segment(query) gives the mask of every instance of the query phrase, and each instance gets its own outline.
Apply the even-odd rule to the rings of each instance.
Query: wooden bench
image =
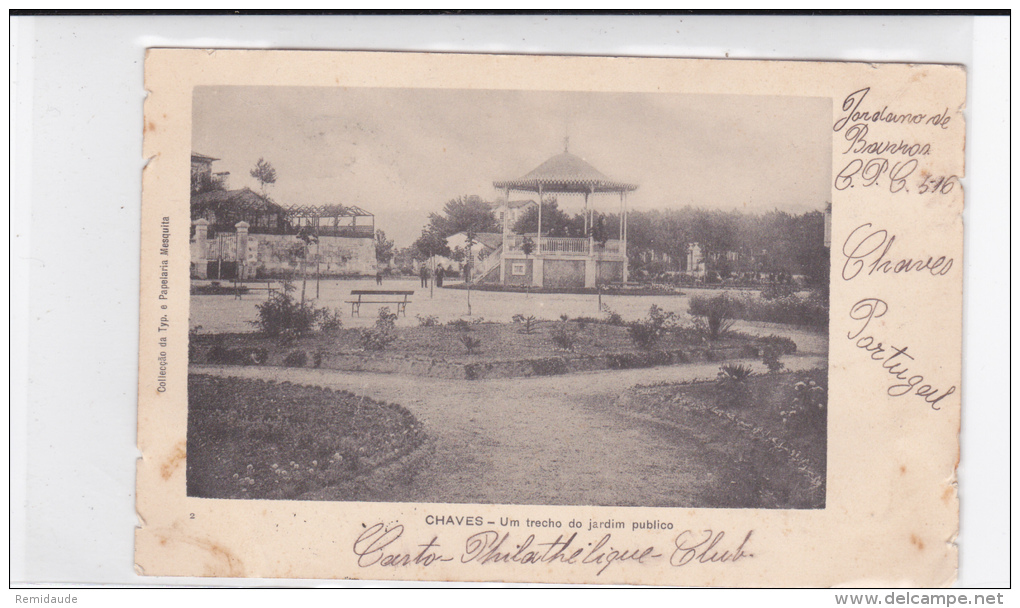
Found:
[[[282,282],[277,285],[271,280],[266,280],[264,286],[259,282],[248,284],[236,280],[233,282],[235,299],[241,299],[242,294],[250,292],[261,291],[266,291],[269,297],[278,291],[283,292]]]
[[[345,302],[351,304],[352,308],[351,316],[359,316],[360,308],[361,304],[397,304],[397,314],[403,314],[406,318],[406,305],[411,302],[408,298],[415,293],[414,291],[392,290],[351,290],[351,296],[357,296],[356,300],[348,300]],[[403,299],[398,299],[399,295]]]

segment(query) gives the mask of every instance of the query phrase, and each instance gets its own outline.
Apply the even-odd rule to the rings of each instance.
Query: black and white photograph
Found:
[[[187,494],[202,499],[237,499],[774,509],[825,509],[826,489],[832,101],[821,97],[343,87],[196,86],[192,98]]]

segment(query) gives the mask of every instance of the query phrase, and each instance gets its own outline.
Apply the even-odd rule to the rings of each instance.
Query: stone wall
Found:
[[[204,239],[204,249],[198,239],[191,242],[193,272],[205,267],[210,261],[236,262],[239,242],[246,241],[244,260],[244,278],[277,277],[300,272],[305,247],[303,241],[292,235],[249,234],[245,237],[237,234],[221,233],[218,237]],[[374,275],[376,271],[375,244],[374,239],[326,236],[321,236],[318,244],[310,245],[305,268],[309,274],[315,273],[317,261],[320,276]]]
[[[619,261],[598,261],[598,280],[604,283],[619,283],[624,281],[623,270],[623,262]]]
[[[533,281],[533,259],[504,259],[503,262],[505,266],[505,272],[504,276],[506,285],[527,286],[532,285]],[[523,264],[526,272],[522,275],[518,274],[516,275],[512,272],[514,264]]]
[[[585,284],[585,260],[561,260],[548,258],[543,260],[543,279],[544,287],[553,288],[583,288]]]

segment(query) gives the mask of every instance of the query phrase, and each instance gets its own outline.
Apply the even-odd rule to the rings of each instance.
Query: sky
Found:
[[[794,213],[824,209],[830,193],[832,107],[828,98],[532,91],[291,87],[196,87],[193,96],[192,151],[217,158],[212,170],[230,172],[228,188],[259,188],[249,171],[261,156],[276,168],[278,180],[268,191],[281,205],[355,204],[375,214],[376,226],[403,248],[419,236],[430,212],[439,212],[448,199],[475,194],[493,201],[498,195],[491,182],[520,177],[563,149],[569,136],[569,149],[612,179],[640,185],[627,199],[631,210],[679,208],[688,205],[713,209],[761,212],[776,208]],[[603,212],[616,212],[619,196],[596,196],[592,203]],[[582,210],[580,197],[559,196],[560,208],[572,213]],[[512,199],[530,198],[519,192]]]

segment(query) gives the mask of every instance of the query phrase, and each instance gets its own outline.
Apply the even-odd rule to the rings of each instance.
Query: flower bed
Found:
[[[455,379],[503,378],[548,375],[611,369],[627,369],[758,356],[760,346],[754,337],[738,336],[711,341],[690,333],[665,334],[652,349],[635,346],[628,327],[589,321],[537,321],[532,324],[463,323],[391,328],[390,340],[379,348],[369,348],[365,335],[376,330],[346,329],[308,334],[295,339],[283,341],[254,334],[196,335],[191,346],[191,362],[199,364],[261,365],[395,373]],[[569,333],[571,350],[560,347],[564,342],[556,339],[557,332]],[[469,350],[462,339],[471,336],[478,344]]]
[[[360,500],[385,494],[385,488],[370,488],[370,480],[380,477],[405,480],[415,472],[407,467],[420,462],[414,456],[426,443],[426,435],[413,415],[401,406],[376,402],[347,392],[255,380],[189,375],[188,386],[187,488],[189,497],[286,499],[315,498],[314,494],[332,487],[333,500]]]
[[[688,429],[696,429],[705,445],[706,456],[717,463],[719,474],[699,503],[707,507],[774,508],[821,508],[825,506],[826,468],[827,372],[822,370],[754,376],[744,379],[746,391],[736,403],[734,393],[725,389],[725,383],[673,384],[634,388],[621,402],[621,406]]]

